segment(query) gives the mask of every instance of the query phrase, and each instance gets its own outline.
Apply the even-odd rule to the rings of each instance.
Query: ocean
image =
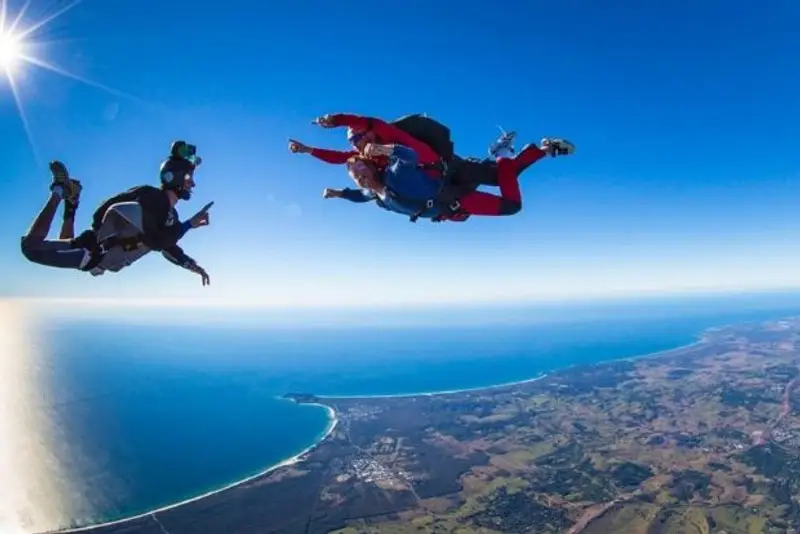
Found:
[[[538,314],[512,311],[515,321],[443,325],[441,320],[422,325],[248,327],[183,325],[173,321],[152,325],[114,320],[83,319],[48,323],[25,338],[5,336],[2,370],[5,385],[0,396],[0,472],[0,529],[25,524],[25,533],[121,518],[189,498],[254,474],[301,451],[319,439],[329,422],[324,409],[298,405],[276,398],[287,392],[309,392],[321,395],[391,395],[473,388],[527,379],[563,367],[648,354],[692,343],[705,328],[733,323],[759,321],[800,314],[800,299],[730,300],[709,299],[684,303],[656,302],[587,307],[563,307],[558,314]]]

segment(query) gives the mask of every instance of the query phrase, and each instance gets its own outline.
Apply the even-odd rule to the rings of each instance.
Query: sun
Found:
[[[43,40],[48,26],[54,21],[86,0],[58,0],[60,7],[54,12],[35,22],[27,24],[22,20],[34,0],[25,0],[21,9],[14,15],[8,13],[9,0],[0,0],[0,98],[4,98],[8,89],[16,105],[23,126],[30,145],[33,149],[37,159],[39,159],[23,104],[23,80],[31,81],[25,71],[35,67],[104,91],[115,96],[143,104],[141,99],[124,92],[75,74],[41,56],[44,48],[55,43],[67,43],[70,39]]]
[[[15,35],[7,32],[0,32],[0,69],[7,72],[13,69],[15,65],[23,56],[24,42],[23,44],[22,39]]]

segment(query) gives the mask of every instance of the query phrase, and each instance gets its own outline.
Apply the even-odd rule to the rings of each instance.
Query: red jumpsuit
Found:
[[[522,203],[519,182],[519,175],[528,167],[546,155],[546,153],[536,146],[529,146],[512,158],[502,157],[497,158],[497,180],[500,191],[500,196],[480,191],[471,192],[460,199],[461,209],[468,214],[487,216],[512,215],[518,213],[521,209]],[[459,220],[458,214],[451,220]]]

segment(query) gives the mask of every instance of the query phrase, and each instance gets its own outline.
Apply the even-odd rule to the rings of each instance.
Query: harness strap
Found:
[[[454,200],[452,203],[448,204],[443,203],[439,204],[439,214],[431,219],[433,220],[431,221],[438,222],[447,218],[459,212],[461,208],[460,200]],[[410,222],[416,222],[426,209],[430,209],[437,205],[437,200],[431,199],[426,202],[425,209],[421,210],[410,217]]]
[[[138,248],[143,242],[143,234],[138,234],[140,235],[125,237],[120,237],[115,235],[105,239],[101,242],[98,243],[98,247],[105,253],[112,248],[119,246],[127,252]]]
[[[138,249],[143,243],[143,234],[139,234],[135,236],[121,237],[113,235],[101,241],[97,240],[96,233],[92,230],[87,230],[75,239],[75,243],[79,248],[83,248],[89,251],[91,258],[81,270],[85,271],[89,271],[98,266],[106,254],[112,249],[117,246],[121,247],[126,252]]]

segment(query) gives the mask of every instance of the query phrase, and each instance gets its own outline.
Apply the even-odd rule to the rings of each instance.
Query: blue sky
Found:
[[[485,3],[411,2],[313,2],[300,11],[296,2],[240,1],[230,5],[198,0],[177,11],[160,1],[110,2],[86,0],[38,32],[36,54],[74,73],[137,97],[132,99],[31,67],[16,72],[35,149],[31,147],[7,84],[0,85],[0,153],[3,163],[0,221],[0,295],[25,297],[154,298],[211,298],[277,304],[370,304],[419,300],[556,298],[618,292],[800,286],[797,203],[800,196],[798,72],[800,5],[790,0],[775,0],[760,6],[751,2],[565,2],[561,4],[512,0],[490,10]],[[522,142],[563,135],[579,146],[575,157],[543,160],[522,176],[524,212],[510,218],[475,218],[465,224],[412,223],[374,207],[321,198],[322,188],[350,186],[345,170],[286,150],[290,136],[317,147],[346,148],[344,130],[322,130],[309,122],[327,112],[350,112],[389,118],[422,111],[450,125],[459,154],[483,156],[499,125],[518,131]],[[78,225],[84,227],[101,199],[138,183],[156,183],[158,163],[175,137],[195,142],[204,158],[193,202],[178,207],[185,217],[213,199],[212,226],[190,233],[181,243],[211,274],[211,287],[154,254],[121,273],[100,278],[28,264],[19,252],[19,238],[47,196],[47,160],[60,157],[85,185]],[[58,9],[67,2],[33,0],[22,27]],[[17,13],[23,2],[11,1],[8,11]]]

